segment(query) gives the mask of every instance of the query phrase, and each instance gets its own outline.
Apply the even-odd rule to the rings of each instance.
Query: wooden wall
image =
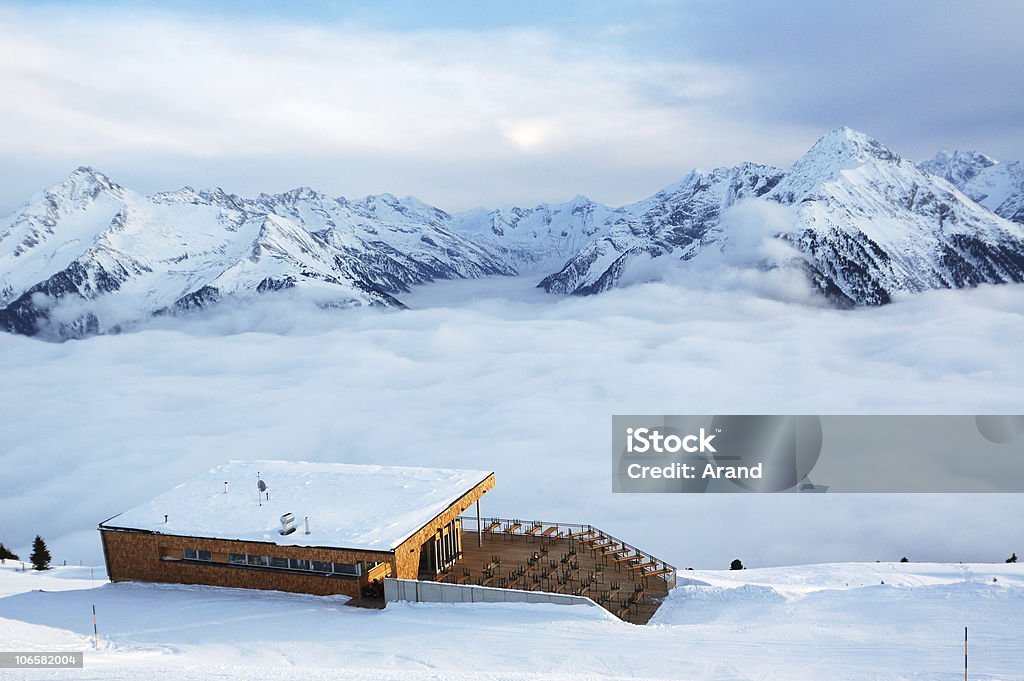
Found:
[[[420,555],[422,546],[442,528],[461,515],[495,485],[495,478],[492,474],[464,495],[445,511],[406,540],[400,546],[396,548],[394,556],[395,568],[393,576],[404,579],[417,579],[419,573]]]
[[[361,586],[367,582],[366,577],[354,578],[297,573],[289,571],[232,565],[227,563],[227,553],[236,553],[348,563],[382,561],[393,565],[394,554],[386,552],[373,552],[323,548],[287,547],[264,543],[197,538],[129,531],[100,530],[110,581],[139,581],[206,585],[271,590],[322,595],[342,594],[353,597],[361,597]],[[161,559],[165,556],[182,557],[184,548],[212,551],[211,563]]]

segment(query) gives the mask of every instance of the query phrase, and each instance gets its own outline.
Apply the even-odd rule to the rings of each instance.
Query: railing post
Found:
[[[479,499],[477,499],[476,504],[476,516],[478,531],[478,547],[482,548],[482,532],[483,532],[481,520]]]

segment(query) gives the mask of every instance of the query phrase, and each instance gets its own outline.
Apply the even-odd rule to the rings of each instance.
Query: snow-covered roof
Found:
[[[101,527],[144,530],[165,534],[264,542],[293,546],[325,546],[368,550],[391,551],[493,473],[484,471],[284,461],[231,461],[185,482],[143,504],[101,523]],[[293,512],[297,530],[288,536],[279,534],[281,515]],[[267,493],[258,494],[259,479],[266,483]],[[309,516],[310,534],[304,534],[304,517]]]

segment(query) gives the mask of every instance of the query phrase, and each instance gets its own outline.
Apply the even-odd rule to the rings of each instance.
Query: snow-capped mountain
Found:
[[[565,264],[560,271],[543,279],[540,285],[550,292],[585,294],[597,293],[611,288],[619,281],[624,267],[633,259],[642,254],[656,257],[670,252],[684,260],[691,258],[708,243],[709,231],[718,224],[721,211],[742,198],[760,196],[776,185],[784,174],[779,169],[753,164],[744,164],[735,168],[718,169],[709,173],[695,170],[679,183],[667,187],[648,199],[625,207],[616,212],[605,234],[585,247]]]
[[[719,224],[724,212],[740,200],[790,207],[793,219],[771,236],[792,247],[790,254],[762,259],[762,268],[795,267],[805,271],[815,288],[839,305],[884,304],[895,294],[937,288],[960,288],[983,283],[1024,282],[1024,229],[971,199],[948,181],[923,170],[862,133],[842,127],[824,136],[787,171],[749,164],[704,173],[696,170],[680,184],[664,189],[652,198],[624,208],[625,214],[605,235],[580,251],[558,272],[548,276],[539,284],[548,291],[585,294],[603,291],[617,284],[628,264],[642,254],[688,261],[729,250],[744,237]]]
[[[391,294],[406,290],[409,285],[438,279],[514,273],[500,258],[446,228],[449,215],[411,199],[375,195],[355,202],[330,198],[306,188],[247,199],[216,190],[196,191],[188,187],[147,197],[123,188],[93,169],[83,166],[0,222],[0,328],[8,331],[64,337],[103,332],[149,314],[181,311],[208,305],[223,298],[294,288],[310,292],[321,305],[342,306],[365,305],[402,306]]]
[[[547,273],[559,268],[586,245],[605,234],[613,222],[622,215],[622,209],[612,209],[582,196],[577,196],[568,202],[559,204],[541,204],[533,208],[508,206],[494,210],[478,209],[453,215],[452,228],[499,254],[520,273],[536,272]]]
[[[333,198],[307,187],[247,199],[215,189],[197,191],[189,187],[145,196],[120,186],[96,170],[83,166],[0,221],[0,330],[62,338],[111,331],[153,314],[175,314],[215,303],[289,289],[304,292],[320,306],[403,306],[395,296],[429,280],[536,273],[541,287],[552,293],[594,294],[622,284],[631,265],[651,258],[712,279],[730,267],[803,272],[813,289],[840,306],[889,303],[894,294],[1024,280],[1024,167],[1018,162],[1003,165],[977,152],[943,153],[917,166],[864,134],[842,127],[825,135],[788,170],[751,163],[709,171],[694,170],[682,180],[632,205],[612,209],[580,196],[561,204],[474,210],[454,215],[416,200],[384,194],[356,200]]]
[[[1024,165],[1019,161],[1004,164],[976,151],[939,152],[933,159],[918,164],[922,169],[946,179],[972,199],[1000,216],[1018,223],[1024,223]]]

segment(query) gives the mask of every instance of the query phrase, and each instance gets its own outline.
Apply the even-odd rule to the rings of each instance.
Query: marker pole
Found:
[[[98,633],[96,613],[96,608],[94,604],[92,606],[92,611],[94,631],[94,645],[95,649],[98,649]]]
[[[964,638],[964,681],[968,681],[968,630],[965,625]]]

